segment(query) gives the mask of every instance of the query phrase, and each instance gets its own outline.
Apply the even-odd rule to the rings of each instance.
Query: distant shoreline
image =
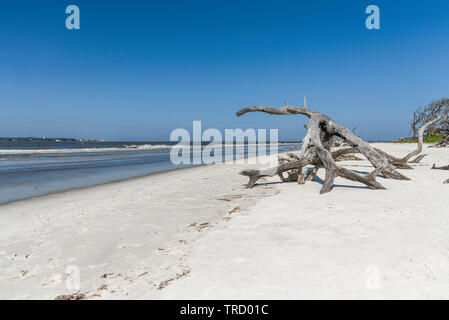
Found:
[[[80,139],[68,138],[48,138],[42,137],[44,138],[28,137],[0,137],[0,142],[3,141],[15,141],[19,142],[28,141],[41,141],[46,142],[44,141],[54,142],[58,141],[65,142],[70,141],[74,142],[76,141],[80,141]],[[89,140],[92,141],[101,141],[99,140]]]
[[[179,141],[157,140],[115,140],[93,139],[74,138],[42,137],[43,138],[35,137],[0,137],[0,142],[87,142],[110,143],[117,143],[130,144],[128,143],[143,144],[153,143],[158,144],[177,144]],[[385,143],[399,141],[397,140],[366,140],[367,142],[374,143]],[[301,141],[295,140],[282,140],[277,142],[279,143],[286,144],[301,143]],[[201,141],[202,145],[210,143],[214,141]],[[231,143],[231,141],[225,141],[222,143]]]

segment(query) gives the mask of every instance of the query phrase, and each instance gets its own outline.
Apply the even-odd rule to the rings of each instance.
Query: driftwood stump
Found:
[[[302,147],[299,154],[290,154],[288,158],[280,158],[278,166],[263,170],[243,170],[241,174],[249,177],[248,188],[253,187],[258,180],[263,177],[278,175],[285,181],[281,173],[290,172],[289,179],[297,179],[300,184],[313,179],[319,169],[323,166],[326,170],[324,183],[320,193],[325,194],[333,189],[334,181],[337,176],[364,184],[372,189],[386,189],[375,179],[378,174],[390,179],[409,180],[409,178],[397,171],[396,167],[390,163],[386,154],[378,150],[346,128],[336,123],[326,115],[306,108],[292,107],[287,104],[281,108],[274,108],[262,106],[254,106],[242,109],[236,113],[238,117],[250,112],[263,112],[276,115],[288,115],[301,114],[307,116],[310,120],[306,126],[307,133],[302,142]],[[372,163],[374,170],[367,175],[361,175],[337,165],[335,160],[344,155],[359,152]],[[334,135],[345,141],[351,147],[331,153],[330,149]],[[301,172],[306,165],[312,165],[315,167],[306,173]],[[414,155],[412,154],[407,160]]]

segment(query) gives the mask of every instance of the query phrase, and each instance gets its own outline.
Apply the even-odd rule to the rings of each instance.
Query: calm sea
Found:
[[[126,179],[162,171],[186,167],[191,165],[174,165],[170,159],[170,152],[174,142],[56,142],[34,141],[27,141],[23,142],[0,142],[0,204],[69,189],[96,185],[118,180]],[[279,143],[277,152],[300,149],[300,143]],[[246,144],[243,148],[244,152],[237,155],[234,147],[231,156],[234,158],[248,155],[248,149]],[[230,156],[223,151],[223,156]]]

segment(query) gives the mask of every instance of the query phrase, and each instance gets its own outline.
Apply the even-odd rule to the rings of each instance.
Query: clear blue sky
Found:
[[[282,140],[299,140],[304,133],[305,118],[300,116],[284,117],[250,113],[241,119],[233,114],[242,107],[255,104],[279,106],[286,100],[292,105],[302,105],[304,93],[308,96],[309,107],[325,113],[348,128],[358,127],[357,133],[368,140],[385,140],[407,135],[412,111],[421,104],[449,95],[449,1],[380,1],[230,1],[96,1],[92,0],[48,1],[8,1],[0,2],[0,136],[29,136],[103,138],[109,140],[168,140],[171,130],[178,127],[191,128],[193,120],[203,120],[203,127],[226,128],[279,128]],[[65,7],[71,4],[79,5],[81,13],[81,30],[65,29]],[[378,5],[381,12],[381,30],[365,29],[365,7],[370,4]]]

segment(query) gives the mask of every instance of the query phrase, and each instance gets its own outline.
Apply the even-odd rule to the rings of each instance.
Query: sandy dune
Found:
[[[412,181],[379,180],[388,190],[370,190],[357,183],[338,179],[334,191],[324,195],[319,194],[324,171],[320,171],[316,179],[302,186],[292,183],[279,184],[276,176],[250,190],[241,187],[247,180],[237,174],[243,165],[216,165],[182,170],[22,201],[0,207],[0,298],[39,298],[52,299],[58,295],[73,293],[70,276],[65,273],[68,266],[76,266],[80,272],[80,292],[91,298],[185,298],[189,299],[224,298],[280,298],[294,299],[303,298],[449,298],[449,185],[441,183],[449,177],[449,171],[429,170],[433,163],[449,165],[449,149],[426,149],[427,157],[412,170],[402,170]],[[404,154],[416,146],[407,144],[375,144],[379,148],[397,155]],[[360,172],[370,171],[367,161],[346,161],[339,164]]]

